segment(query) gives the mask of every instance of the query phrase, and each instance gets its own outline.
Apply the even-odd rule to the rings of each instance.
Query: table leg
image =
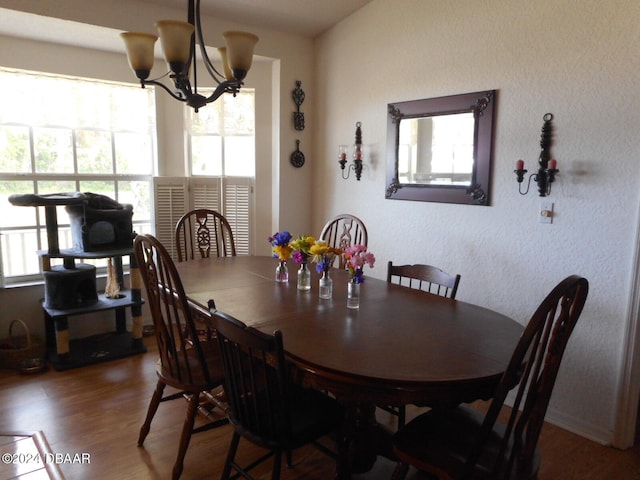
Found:
[[[348,472],[353,473],[363,473],[372,469],[378,455],[382,455],[393,460],[391,439],[392,433],[389,429],[378,423],[375,417],[376,404],[367,402],[356,402],[342,401],[345,408],[345,435],[347,439],[347,455],[349,463]]]

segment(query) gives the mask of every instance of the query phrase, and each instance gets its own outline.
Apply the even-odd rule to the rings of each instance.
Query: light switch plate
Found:
[[[547,224],[551,224],[553,219],[554,207],[553,202],[547,201],[540,201],[539,218],[539,223]]]

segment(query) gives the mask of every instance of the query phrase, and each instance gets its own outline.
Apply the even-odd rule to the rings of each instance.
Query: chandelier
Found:
[[[170,71],[156,79],[148,79],[154,60],[154,46],[159,36],[138,32],[124,32],[120,34],[125,43],[129,64],[144,89],[145,85],[154,85],[162,88],[174,98],[187,104],[196,111],[207,104],[216,101],[223,93],[230,93],[235,96],[239,91],[252,63],[254,47],[258,40],[257,36],[248,32],[234,31],[226,31],[222,35],[226,43],[225,47],[218,48],[224,69],[222,75],[212,64],[207,53],[203,36],[200,14],[200,0],[188,0],[188,22],[172,20],[162,20],[155,23],[159,34],[164,55]],[[196,43],[198,44],[205,68],[217,85],[213,93],[208,97],[198,93],[196,57]],[[167,76],[173,81],[173,89],[160,81]]]

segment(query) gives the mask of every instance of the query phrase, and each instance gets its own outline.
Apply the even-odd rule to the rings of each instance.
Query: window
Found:
[[[227,218],[233,231],[237,254],[251,254],[253,246],[251,231],[253,220],[253,191],[255,175],[255,90],[243,89],[235,96],[225,95],[196,113],[190,108],[185,108],[189,160],[191,177],[185,178],[161,177],[154,179],[154,199],[156,211],[156,236],[175,256],[173,230],[180,216],[191,209],[207,208],[219,211]]]
[[[185,123],[188,136],[191,175],[255,177],[255,93],[253,89],[242,89],[235,97],[231,95],[224,95],[214,102],[201,109],[196,114],[192,108],[186,109],[186,118]]]
[[[104,194],[122,203],[132,203],[134,228],[140,234],[150,230],[151,220],[152,179],[155,169],[155,108],[153,88],[142,89],[138,86],[12,70],[0,69],[0,217],[1,269],[5,284],[41,279],[40,262],[35,252],[48,249],[43,208],[16,207],[7,202],[10,194],[33,193],[42,194],[77,191]],[[71,242],[68,216],[63,207],[57,207],[60,248],[70,248]]]

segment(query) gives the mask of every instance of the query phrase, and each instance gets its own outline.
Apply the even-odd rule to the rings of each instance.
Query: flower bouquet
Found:
[[[290,258],[292,252],[292,248],[288,245],[292,237],[290,233],[286,231],[273,233],[275,234],[268,238],[268,241],[272,246],[273,257],[279,259],[279,263],[276,269],[276,282],[284,283],[288,283],[288,269],[286,265],[287,260]]]
[[[310,249],[315,243],[315,238],[310,236],[300,235],[295,239],[290,241],[289,244],[293,252],[292,257],[295,262],[300,264],[300,268],[298,271],[297,288],[300,290],[310,290],[311,286],[311,275],[309,270],[307,264],[311,255]]]
[[[320,298],[329,299],[332,297],[332,280],[329,275],[329,271],[335,259],[335,255],[342,255],[342,250],[328,245],[326,241],[319,240],[312,245],[309,250],[314,262],[316,262],[316,271],[322,275],[319,281],[319,294]]]
[[[373,253],[367,251],[367,247],[360,244],[356,244],[346,249],[344,253],[344,257],[346,261],[346,265],[350,276],[351,281],[359,284],[364,282],[363,269],[364,265],[368,265],[373,269],[375,262],[375,257]]]
[[[318,240],[310,247],[309,252],[317,266],[316,265],[316,270],[320,275],[324,272],[328,272],[333,264],[335,257],[340,255],[343,253],[341,249],[335,248],[329,245],[326,241]]]
[[[360,284],[364,282],[363,267],[368,264],[373,269],[375,262],[375,257],[372,252],[367,252],[367,247],[361,244],[357,244],[345,249],[344,256],[347,268],[350,276],[350,280],[348,284],[347,307],[356,309],[359,308]]]

